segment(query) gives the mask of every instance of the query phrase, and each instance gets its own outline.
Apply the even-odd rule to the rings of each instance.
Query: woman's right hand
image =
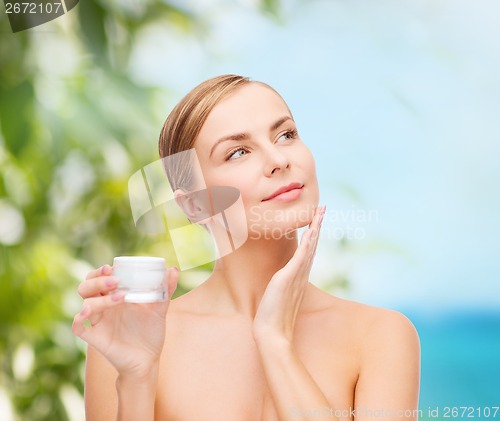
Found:
[[[74,317],[72,330],[75,334],[97,350],[112,364],[121,376],[139,378],[145,376],[158,364],[165,337],[166,314],[171,297],[177,286],[178,270],[174,268],[167,270],[164,281],[168,290],[168,301],[144,304],[124,303],[124,292],[108,294],[117,288],[118,282],[112,275],[112,269],[108,264],[102,267],[89,273],[78,289],[79,295],[84,299],[82,311]],[[85,326],[85,320],[90,322],[91,327]]]

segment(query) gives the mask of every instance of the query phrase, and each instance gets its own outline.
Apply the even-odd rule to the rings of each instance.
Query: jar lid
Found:
[[[114,258],[114,267],[118,266],[122,267],[137,268],[160,269],[165,269],[165,259],[161,257],[143,256],[120,256]]]

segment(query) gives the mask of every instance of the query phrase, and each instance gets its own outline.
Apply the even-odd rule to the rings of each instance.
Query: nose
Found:
[[[270,176],[276,173],[285,169],[289,168],[290,164],[289,160],[286,154],[281,151],[280,148],[275,145],[270,145],[264,152],[266,161],[264,171],[266,176]]]

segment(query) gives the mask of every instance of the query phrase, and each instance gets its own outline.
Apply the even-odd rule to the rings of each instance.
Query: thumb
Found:
[[[167,283],[167,288],[168,296],[169,300],[170,300],[176,289],[178,284],[178,275],[179,271],[178,268],[174,266],[168,270]]]

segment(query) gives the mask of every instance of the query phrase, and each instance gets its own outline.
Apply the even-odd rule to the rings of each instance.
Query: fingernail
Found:
[[[125,295],[124,293],[120,292],[118,293],[116,293],[112,294],[111,299],[116,302],[120,301]]]
[[[326,213],[326,206],[325,204],[322,208],[321,215],[321,221],[323,221],[323,219]]]
[[[106,264],[102,266],[100,271],[102,276],[104,274],[111,268],[111,267],[107,264]]]
[[[105,284],[108,287],[112,287],[117,285],[118,283],[118,279],[114,277],[109,277],[111,278],[106,279]]]
[[[88,314],[89,310],[89,306],[84,306],[80,313],[81,316],[86,316]]]

